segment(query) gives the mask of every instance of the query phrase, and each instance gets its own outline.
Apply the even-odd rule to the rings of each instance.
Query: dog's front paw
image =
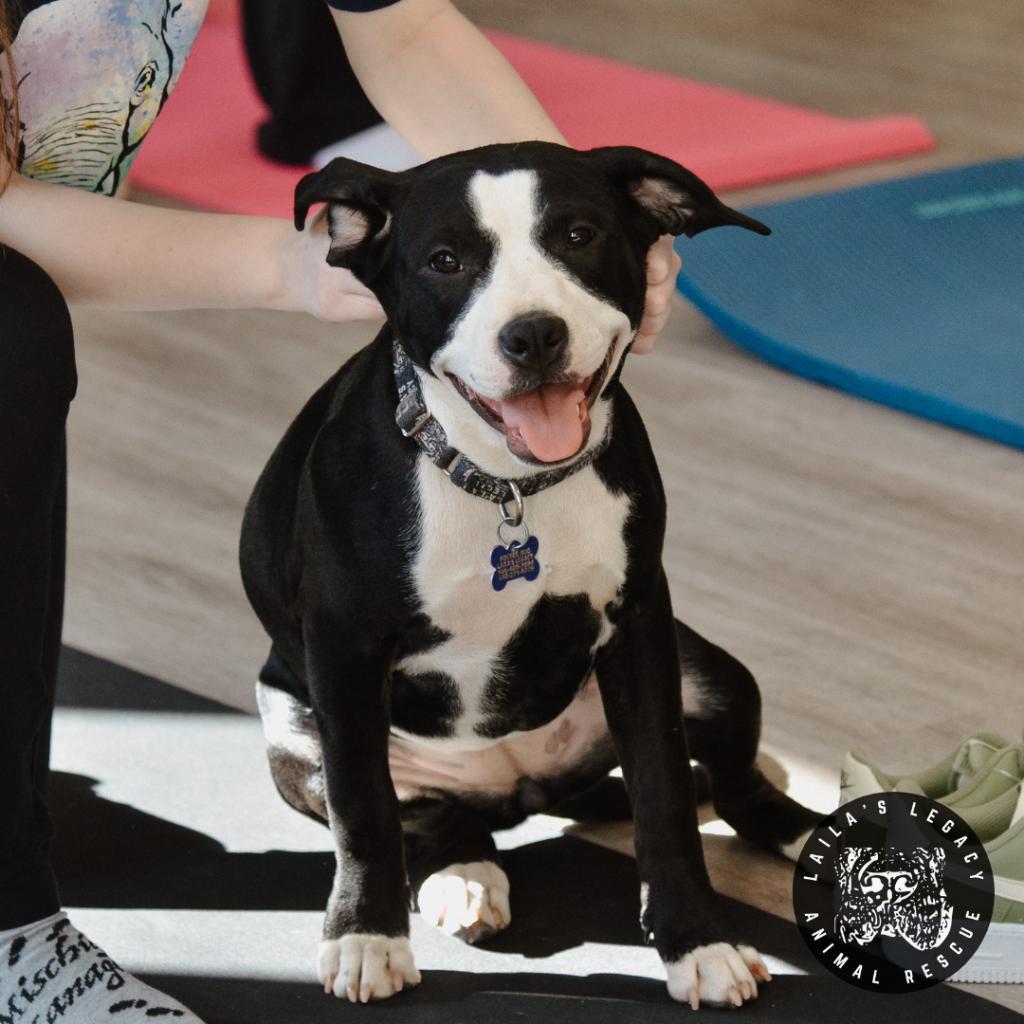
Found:
[[[418,905],[422,918],[447,933],[472,943],[485,939],[508,926],[511,919],[509,900],[510,883],[505,872],[494,862],[485,861],[466,864],[454,864],[429,876],[418,890]]]
[[[405,987],[420,984],[421,975],[415,964],[408,937],[394,937],[365,933],[351,933],[334,940],[325,940],[320,943],[318,954],[318,974],[326,993],[340,997],[346,996],[350,1001],[366,1003],[372,999],[385,999],[399,992]]]
[[[677,961],[666,963],[668,990],[673,999],[687,1003],[695,1010],[703,1003],[713,1006],[741,1006],[744,1002],[757,997],[757,980],[770,981],[771,977],[757,950],[749,946],[719,942],[695,948]]]

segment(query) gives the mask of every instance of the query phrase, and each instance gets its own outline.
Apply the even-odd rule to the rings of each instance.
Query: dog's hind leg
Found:
[[[488,824],[470,809],[452,800],[423,797],[403,803],[401,813],[405,842],[407,870],[422,919],[469,943],[481,942],[507,927],[511,920],[509,904],[509,880],[499,864],[499,858]]]
[[[320,740],[312,710],[286,691],[262,682],[256,682],[257,701],[262,721],[272,779],[282,798],[296,810],[322,823],[327,824],[326,800]]]
[[[742,838],[795,857],[804,836],[819,822],[820,815],[786,796],[765,777],[756,763],[760,732],[761,697],[757,683],[747,668],[734,657],[678,621],[676,625],[682,678],[684,715],[690,757],[706,766],[711,776],[712,797],[716,811]]]

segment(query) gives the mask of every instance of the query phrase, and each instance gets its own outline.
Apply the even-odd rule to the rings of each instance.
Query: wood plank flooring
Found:
[[[1021,453],[845,396],[776,371],[734,347],[680,300],[655,354],[633,359],[624,376],[648,423],[669,493],[670,515],[666,560],[678,615],[748,662],[765,692],[765,748],[789,773],[796,789],[824,808],[832,796],[839,758],[851,746],[865,748],[895,770],[915,770],[941,755],[971,729],[988,725],[1019,739],[1024,719],[1024,458]],[[66,640],[71,644],[247,709],[266,642],[242,595],[234,554],[243,504],[260,468],[292,416],[324,378],[373,333],[369,326],[332,327],[307,318],[256,312],[117,313],[75,310],[81,383],[71,418],[70,553]],[[937,136],[937,150],[926,156],[733,194],[734,206],[823,191],[934,167],[1019,153],[1022,147],[1024,6],[1012,0],[822,3],[809,0],[633,0],[628,6],[608,0],[464,0],[464,10],[482,23],[848,116],[901,112],[922,115]],[[777,913],[786,913],[784,866],[711,836],[708,851],[713,873],[725,892],[757,902],[752,872]],[[1024,986],[977,986],[986,995],[1024,1011]]]

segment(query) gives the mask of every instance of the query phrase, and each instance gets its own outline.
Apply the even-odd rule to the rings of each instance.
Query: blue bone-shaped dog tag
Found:
[[[532,581],[538,578],[540,571],[540,564],[536,557],[539,544],[536,537],[530,535],[524,543],[513,542],[507,546],[500,544],[491,551],[491,563],[494,568],[491,580],[494,591],[502,591],[510,580],[521,578]]]

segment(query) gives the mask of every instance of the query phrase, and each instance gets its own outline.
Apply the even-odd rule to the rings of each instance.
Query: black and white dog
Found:
[[[396,175],[342,159],[301,180],[295,197],[298,227],[313,203],[328,203],[332,265],[347,267],[377,295],[389,318],[386,327],[313,396],[282,440],[257,484],[245,517],[240,557],[247,594],[273,642],[257,688],[275,784],[290,805],[330,824],[338,862],[319,951],[319,978],[329,992],[355,1000],[387,997],[420,980],[408,939],[411,891],[426,919],[472,942],[509,925],[509,885],[490,833],[537,811],[562,809],[621,764],[635,821],[644,933],[666,964],[670,994],[692,1004],[741,1004],[769,976],[757,952],[733,935],[708,881],[697,826],[691,757],[708,767],[716,810],[740,835],[777,850],[813,826],[817,816],[774,789],[754,764],[759,735],[759,693],[751,674],[731,656],[674,620],[661,559],[666,510],[663,489],[644,427],[619,378],[645,298],[645,254],[657,237],[735,224],[767,235],[766,227],[723,205],[702,181],[672,161],[629,147],[575,152],[551,143],[522,143],[453,154]]]

